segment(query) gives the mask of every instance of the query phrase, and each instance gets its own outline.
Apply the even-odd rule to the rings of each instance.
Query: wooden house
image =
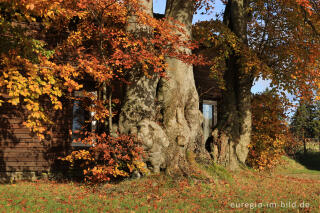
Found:
[[[81,145],[73,142],[69,132],[70,130],[74,131],[80,128],[82,121],[87,120],[87,116],[93,116],[87,114],[81,109],[76,101],[65,100],[63,111],[50,112],[49,115],[54,124],[47,128],[53,133],[46,136],[44,140],[40,141],[38,137],[32,134],[30,130],[23,125],[28,113],[23,105],[13,106],[5,102],[0,108],[0,181],[6,181],[24,179],[34,179],[40,176],[47,176],[53,169],[56,160],[58,156],[66,155],[71,149]],[[196,85],[200,98],[200,108],[203,112],[205,120],[203,124],[205,140],[209,138],[210,132],[212,128],[217,122],[217,112],[218,108],[219,92],[215,86],[216,84],[209,76],[209,72],[207,67],[195,67],[194,71],[195,77]],[[164,16],[156,13],[155,17],[160,18]],[[95,129],[95,124],[93,121],[90,128]]]
[[[218,112],[219,106],[218,104],[221,98],[221,90],[217,87],[217,83],[210,77],[210,69],[207,67],[194,67],[194,75],[196,87],[199,95],[199,108],[202,112],[204,118],[202,126],[203,126],[203,131],[204,141],[207,141],[211,136],[212,130],[217,123],[218,119]]]
[[[52,133],[51,135],[46,135],[44,140],[40,141],[38,137],[31,133],[30,129],[23,125],[27,115],[27,111],[22,105],[14,106],[4,103],[0,108],[0,182],[13,180],[26,179],[34,179],[40,176],[47,176],[52,169],[52,166],[57,156],[66,154],[70,145],[69,129],[72,127],[72,105],[66,104],[63,110],[50,113],[50,117],[54,121],[54,125],[48,126]]]
[[[5,103],[0,108],[0,182],[13,180],[26,179],[35,179],[42,176],[47,176],[53,169],[54,163],[58,156],[62,156],[67,154],[69,150],[80,145],[72,142],[69,130],[75,131],[80,128],[80,123],[86,119],[83,111],[79,108],[79,104],[65,101],[63,110],[50,113],[50,118],[54,121],[54,125],[48,126],[52,133],[51,135],[47,135],[43,141],[40,141],[38,137],[32,134],[30,130],[23,125],[27,115],[27,111],[22,105],[14,106]],[[196,85],[200,98],[200,107],[204,116],[203,128],[205,141],[209,138],[211,130],[217,121],[217,115],[219,97],[219,93],[213,81],[209,76],[208,68],[197,67],[194,72]],[[95,128],[95,123],[92,123],[90,127]]]

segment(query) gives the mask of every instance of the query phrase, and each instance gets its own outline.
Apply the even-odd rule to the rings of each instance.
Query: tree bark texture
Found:
[[[244,69],[245,66],[242,59],[245,55],[234,54],[230,55],[227,61],[227,69],[224,75],[225,87],[227,88],[223,91],[220,115],[217,127],[213,132],[213,145],[211,149],[213,152],[214,161],[233,170],[237,170],[243,163],[244,165],[248,152],[248,147],[251,137],[251,89],[253,82],[253,75]],[[225,10],[224,18],[224,22],[239,39],[242,44],[247,46],[247,19],[246,15],[247,1],[243,0],[229,0]]]
[[[120,115],[119,126],[120,133],[131,134],[136,134],[142,142],[147,153],[146,160],[156,174],[163,168],[168,174],[188,174],[191,168],[186,154],[195,150],[197,139],[201,133],[202,114],[199,110],[199,99],[195,85],[192,66],[183,62],[176,58],[166,57],[166,61],[168,65],[166,78],[160,78],[155,73],[151,78],[138,71],[132,72],[130,80],[131,84],[127,88],[124,106]],[[167,0],[166,17],[171,17],[181,22],[184,26],[187,35],[182,35],[180,39],[190,39],[193,11],[193,2],[184,0]],[[190,54],[192,52],[188,49],[180,49]],[[181,33],[178,30],[174,33]],[[152,9],[152,5],[148,9]]]

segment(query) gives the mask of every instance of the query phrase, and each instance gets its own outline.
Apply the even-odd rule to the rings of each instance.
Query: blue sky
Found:
[[[154,8],[153,9],[155,13],[157,13],[164,14],[165,10],[165,4],[166,0],[153,0],[154,5],[153,6]]]
[[[215,18],[215,14],[219,14],[223,12],[225,7],[223,3],[219,0],[217,0],[214,6],[215,6],[214,13],[209,15],[202,15],[198,14],[194,16],[194,20],[193,21],[194,23],[198,21],[207,20],[211,20],[209,19]],[[262,92],[263,91],[270,86],[270,81],[266,80],[258,79],[253,86],[251,91],[254,93]],[[165,10],[165,4],[166,0],[153,0],[154,2],[154,12],[164,14]]]
[[[154,11],[155,13],[159,13],[164,14],[165,10],[165,4],[166,0],[153,0],[154,4]],[[214,5],[215,9],[214,14],[223,12],[224,8],[224,4],[219,0],[217,0]],[[195,22],[203,20],[207,20],[211,19],[214,15],[202,15],[198,14],[200,15],[195,15],[193,22]]]

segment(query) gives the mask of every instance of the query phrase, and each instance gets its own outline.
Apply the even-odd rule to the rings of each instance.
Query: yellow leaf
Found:
[[[46,15],[49,17],[51,17],[55,14],[54,13],[53,11],[49,11]]]
[[[32,110],[33,106],[29,104],[27,104],[26,107],[28,110]]]
[[[33,5],[35,4],[30,3],[32,4],[27,5],[26,8],[32,10],[33,10],[35,6]]]
[[[15,98],[11,100],[10,101],[12,105],[18,105],[19,103],[20,102],[18,97],[16,98]]]

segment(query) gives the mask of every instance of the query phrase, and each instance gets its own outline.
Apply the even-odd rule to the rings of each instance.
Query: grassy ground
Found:
[[[250,170],[230,174],[222,168],[216,167],[207,168],[209,172],[220,174],[212,181],[202,181],[194,179],[173,179],[161,175],[151,176],[137,180],[129,180],[116,185],[107,185],[96,187],[91,187],[74,183],[59,183],[46,181],[30,182],[21,182],[14,184],[0,185],[0,212],[126,212],[251,212],[320,212],[320,171],[308,169],[304,166],[288,158],[284,158],[286,164],[278,168],[272,173],[260,173]]]

